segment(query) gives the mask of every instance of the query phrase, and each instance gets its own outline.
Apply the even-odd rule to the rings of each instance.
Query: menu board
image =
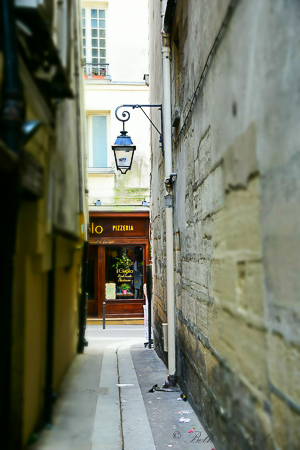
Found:
[[[116,284],[114,283],[106,283],[105,286],[105,299],[116,299]]]

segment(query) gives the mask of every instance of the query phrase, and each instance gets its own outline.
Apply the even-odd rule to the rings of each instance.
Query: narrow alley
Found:
[[[156,383],[161,387],[167,378],[167,369],[153,349],[145,348],[144,327],[139,325],[110,326],[104,330],[99,326],[87,326],[86,336],[89,343],[85,353],[76,357],[62,385],[58,400],[54,407],[52,427],[30,437],[37,442],[30,444],[27,450],[90,450],[106,449],[111,450],[163,450],[168,448],[212,450],[214,446],[191,407],[188,401],[183,401],[180,396],[181,390],[170,392],[161,390],[149,391]]]
[[[0,233],[0,328],[1,350],[0,395],[0,450],[237,450],[299,450],[300,442],[300,0],[0,0],[0,186],[1,208]]]

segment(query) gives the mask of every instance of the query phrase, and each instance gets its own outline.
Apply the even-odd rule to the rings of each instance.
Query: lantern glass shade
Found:
[[[114,153],[115,161],[117,169],[121,171],[122,174],[125,174],[131,168],[134,152],[136,150],[136,146],[134,146],[130,137],[131,136],[127,136],[127,131],[121,131],[121,136],[118,136],[115,143],[112,147]]]

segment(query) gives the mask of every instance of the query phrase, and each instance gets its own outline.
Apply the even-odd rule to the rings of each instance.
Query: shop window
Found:
[[[123,246],[121,247],[106,247],[105,252],[106,269],[105,278],[105,283],[114,283],[116,286],[116,294],[117,298],[128,298],[143,299],[143,248],[139,246]],[[127,285],[125,290],[122,285]],[[122,292],[126,290],[126,294]]]

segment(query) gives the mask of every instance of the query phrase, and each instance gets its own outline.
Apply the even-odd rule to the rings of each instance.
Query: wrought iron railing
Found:
[[[86,63],[84,66],[84,75],[92,78],[94,76],[100,76],[106,78],[110,78],[109,73],[109,64],[98,64]]]

